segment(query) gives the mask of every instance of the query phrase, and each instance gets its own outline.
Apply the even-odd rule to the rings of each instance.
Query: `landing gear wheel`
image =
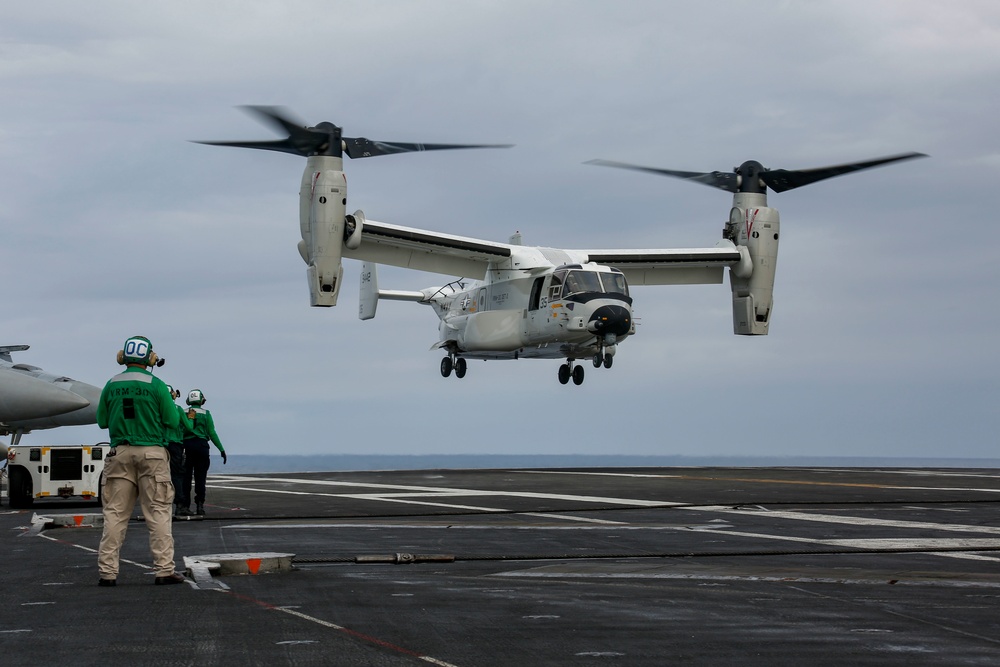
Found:
[[[451,357],[444,357],[441,362],[440,370],[442,377],[449,377],[452,371],[453,365]]]
[[[600,368],[604,360],[601,354],[598,353],[593,356],[593,364],[594,368]]]
[[[573,381],[575,385],[581,385],[584,380],[584,367],[581,365],[573,367],[572,374]]]
[[[564,385],[568,383],[571,375],[571,370],[568,363],[560,366],[558,372],[558,378],[560,383]]]
[[[460,379],[465,377],[467,370],[467,361],[463,358],[459,357],[455,362],[455,371],[456,377]]]
[[[613,358],[614,358],[611,354],[605,353],[603,360],[604,367],[610,369],[613,364]]]

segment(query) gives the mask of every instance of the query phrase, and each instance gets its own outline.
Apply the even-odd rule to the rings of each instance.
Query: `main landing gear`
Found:
[[[467,370],[467,362],[464,358],[453,355],[449,355],[442,359],[440,368],[442,377],[449,377],[454,369],[456,377],[460,379],[465,377]]]
[[[576,365],[574,359],[568,359],[567,362],[559,367],[558,374],[559,382],[564,385],[568,383],[571,377],[575,385],[581,385],[584,380],[584,367],[581,365]]]

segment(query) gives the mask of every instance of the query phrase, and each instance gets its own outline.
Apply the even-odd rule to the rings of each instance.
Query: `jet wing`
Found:
[[[343,257],[435,273],[481,279],[485,277],[488,264],[510,258],[512,253],[510,245],[373,221],[366,219],[363,223],[360,246],[356,249],[344,248]]]
[[[739,264],[742,258],[740,250],[730,242],[722,241],[718,246],[711,248],[639,249],[611,250],[581,250],[575,252],[587,255],[587,260],[622,270],[631,285],[710,284],[723,282],[723,268]]]

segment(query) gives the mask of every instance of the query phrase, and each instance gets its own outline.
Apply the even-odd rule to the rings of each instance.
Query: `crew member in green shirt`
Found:
[[[175,571],[174,546],[171,529],[171,508],[174,492],[170,479],[169,456],[165,447],[167,430],[178,426],[178,412],[165,384],[146,368],[157,364],[158,358],[148,338],[135,336],[126,340],[118,355],[118,362],[126,366],[125,370],[109,380],[102,391],[96,417],[99,427],[108,429],[111,448],[105,462],[102,492],[104,523],[98,554],[99,586],[116,586],[119,569],[119,554],[137,497],[148,529],[157,585],[182,583],[185,579]]]
[[[190,407],[186,414],[190,422],[185,425],[186,430],[184,444],[185,468],[185,476],[183,484],[183,499],[178,511],[178,516],[191,516],[189,504],[192,478],[194,479],[196,508],[195,515],[205,516],[204,503],[205,503],[207,474],[210,466],[210,453],[209,440],[219,449],[224,465],[227,461],[227,455],[216,431],[211,413],[203,407],[206,399],[202,391],[197,388],[189,392],[186,402]]]
[[[185,426],[188,422],[185,410],[175,403],[175,407],[179,417],[177,427],[168,430],[166,435],[167,447],[170,457],[170,474],[175,493],[174,502],[174,515],[178,517],[180,508],[189,504],[184,494],[184,455],[183,442],[186,432]],[[180,392],[170,385],[166,385],[174,401],[180,396]]]

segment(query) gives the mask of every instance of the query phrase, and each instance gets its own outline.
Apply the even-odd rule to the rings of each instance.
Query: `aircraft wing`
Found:
[[[729,241],[722,241],[717,247],[707,248],[581,250],[574,252],[586,255],[587,260],[616,268],[622,271],[631,285],[710,284],[723,282],[723,268],[738,264],[744,259],[739,249]]]
[[[512,256],[512,246],[505,244],[373,221],[366,219],[363,223],[360,245],[356,249],[344,248],[343,257],[382,264],[442,274],[480,279],[485,278],[488,263],[501,261]]]
[[[429,272],[478,279],[484,279],[488,264],[501,262],[514,256],[529,258],[523,253],[530,248],[373,221],[364,220],[360,243],[356,249],[344,248],[342,257]],[[708,284],[723,282],[723,268],[739,264],[743,258],[739,249],[729,241],[720,241],[719,246],[707,248],[573,250],[555,251],[557,256],[536,259],[546,263],[596,262],[622,270],[631,285]]]

